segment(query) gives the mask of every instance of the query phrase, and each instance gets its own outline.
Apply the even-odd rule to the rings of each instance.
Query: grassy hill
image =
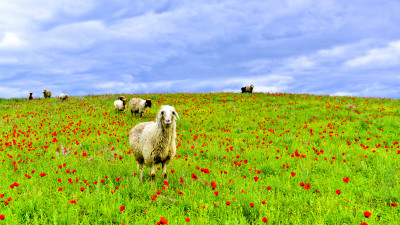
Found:
[[[152,98],[153,105],[142,118],[131,116],[130,112],[116,114],[113,103],[119,95],[109,95],[73,97],[63,103],[57,99],[1,99],[0,138],[0,220],[0,224],[155,224],[167,220],[169,224],[261,224],[265,222],[275,224],[359,224],[363,222],[370,224],[397,224],[399,216],[400,180],[400,121],[399,100],[374,98],[338,97],[291,94],[276,94],[204,93],[198,94],[179,93],[169,94],[124,95],[129,99],[133,97]],[[153,121],[161,105],[171,105],[176,108],[181,119],[177,121],[177,155],[168,169],[169,185],[164,184],[159,164],[156,170],[155,187],[151,187],[150,168],[145,168],[144,183],[140,182],[136,163],[129,148],[128,131],[140,122]]]

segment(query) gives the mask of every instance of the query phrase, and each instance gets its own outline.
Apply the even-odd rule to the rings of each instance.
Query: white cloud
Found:
[[[6,32],[0,40],[0,49],[12,49],[24,47],[25,43],[18,35],[18,34],[11,32]]]
[[[334,96],[358,96],[358,95],[357,93],[345,92],[336,92],[332,94],[329,95]]]
[[[400,65],[400,41],[395,41],[390,43],[389,43],[387,47],[381,48],[377,48],[369,50],[362,56],[346,61],[344,65],[352,68],[369,67],[367,68],[376,67],[385,67],[396,66]]]

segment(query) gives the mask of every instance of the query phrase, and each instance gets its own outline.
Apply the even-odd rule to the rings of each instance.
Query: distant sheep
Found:
[[[116,112],[123,111],[125,111],[127,100],[125,99],[121,100],[118,100],[114,101],[114,105],[115,109]]]
[[[32,100],[33,98],[33,93],[29,93],[29,100]]]
[[[253,90],[254,86],[252,83],[252,85],[244,87],[241,88],[243,94],[244,93],[253,93]]]
[[[159,111],[155,122],[145,122],[137,124],[129,133],[129,141],[130,147],[133,152],[135,159],[137,160],[140,171],[140,180],[143,181],[143,164],[151,168],[152,187],[154,185],[155,173],[155,164],[162,164],[164,180],[167,181],[167,172],[166,167],[174,157],[176,153],[176,146],[175,142],[176,134],[176,125],[175,116],[178,120],[179,118],[178,114],[173,106],[163,105]]]
[[[147,107],[150,108],[151,108],[151,100],[149,99],[144,100],[139,98],[132,98],[129,103],[130,111],[131,109],[131,112],[132,116],[134,112],[135,114],[139,113],[141,118],[142,116],[143,118],[143,114]]]
[[[69,95],[67,94],[60,94],[59,96],[59,100],[63,100],[62,101],[67,99],[68,97],[69,99]]]
[[[51,98],[51,91],[49,91],[45,89],[44,88],[43,95],[44,93],[44,98]]]

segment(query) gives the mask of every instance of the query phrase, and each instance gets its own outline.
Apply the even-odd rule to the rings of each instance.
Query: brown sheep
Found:
[[[51,98],[51,91],[49,91],[45,89],[44,88],[43,95],[44,93],[44,98]]]
[[[253,92],[254,85],[253,84],[249,86],[246,86],[245,91],[250,93],[254,93]]]
[[[33,95],[32,97],[33,93],[29,93],[29,100],[32,100],[33,99]]]

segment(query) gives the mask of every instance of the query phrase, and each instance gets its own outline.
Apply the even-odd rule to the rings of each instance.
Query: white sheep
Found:
[[[151,100],[149,99],[144,100],[139,98],[132,98],[129,103],[129,106],[131,111],[131,115],[139,113],[142,118],[143,116],[143,114],[147,107],[150,108],[151,108]]]
[[[68,97],[69,99],[69,95],[67,94],[60,94],[59,96],[59,100],[63,100],[62,101],[67,99]]]
[[[125,111],[127,100],[125,99],[121,100],[118,100],[114,101],[114,105],[115,109],[116,112],[123,111]]]
[[[173,106],[163,105],[159,111],[155,122],[145,122],[137,124],[129,133],[129,141],[130,147],[138,164],[140,171],[140,180],[143,181],[143,164],[151,168],[152,187],[154,185],[155,173],[155,164],[162,164],[164,180],[167,181],[167,174],[166,167],[176,154],[176,146],[175,142],[176,136],[176,125],[175,116],[179,119],[178,113],[176,111]]]

